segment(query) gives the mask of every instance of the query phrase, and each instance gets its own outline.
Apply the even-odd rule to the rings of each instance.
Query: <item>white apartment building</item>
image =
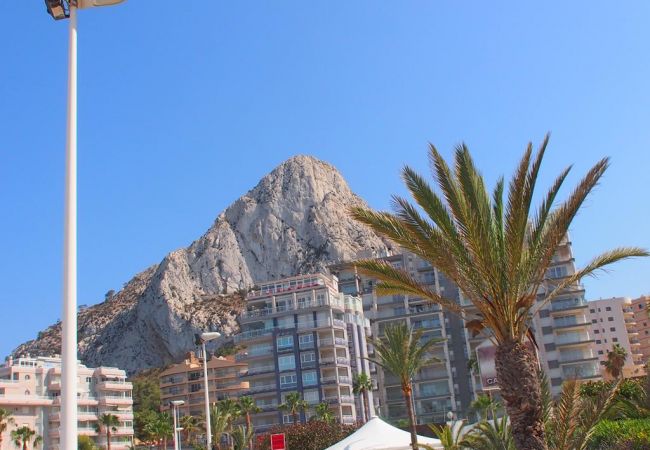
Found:
[[[606,299],[595,300],[589,302],[589,315],[597,353],[604,377],[606,373],[604,367],[608,353],[615,344],[619,344],[628,354],[623,371],[625,377],[639,376],[645,373],[643,366],[645,362],[640,349],[641,345],[639,340],[631,299],[626,297],[615,297]]]
[[[60,429],[61,357],[32,357],[28,356],[15,359],[8,358],[5,364],[0,367],[0,407],[8,410],[14,418],[15,425],[9,427],[1,436],[5,446],[11,445],[10,432],[17,427],[28,426],[43,438],[42,448],[49,450],[60,450]],[[106,434],[96,432],[96,425],[100,415],[107,413],[117,416],[120,422],[116,432],[112,432],[111,445],[112,450],[127,450],[133,443],[133,417],[132,384],[126,381],[126,374],[123,370],[109,367],[89,368],[79,363],[78,368],[78,434],[91,436],[99,445],[106,446]]]

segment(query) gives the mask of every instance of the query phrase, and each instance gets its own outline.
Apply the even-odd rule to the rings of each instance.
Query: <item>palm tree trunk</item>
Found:
[[[526,343],[508,341],[497,346],[495,359],[498,382],[512,426],[513,437],[518,450],[547,450],[544,431],[542,398],[538,372],[538,362],[536,356]]]
[[[294,425],[298,423],[299,417],[298,419],[298,414],[297,412],[293,412],[292,414],[293,422]]]
[[[416,427],[416,422],[415,411],[413,410],[412,397],[412,393],[411,384],[402,385],[402,389],[406,403],[407,410],[409,419],[409,425],[411,437],[411,445],[414,450],[418,450],[417,436]]]
[[[111,450],[111,436],[110,429],[107,429],[107,450]]]
[[[250,412],[246,411],[246,420],[247,432],[250,433],[252,429],[252,423],[251,419]],[[251,438],[249,440],[249,450],[253,450],[253,438],[251,434]]]
[[[27,441],[23,441],[23,450],[28,450],[27,447]]]
[[[362,395],[362,399],[364,406],[365,411],[366,421],[367,422],[371,419],[369,402],[368,393],[365,389]]]

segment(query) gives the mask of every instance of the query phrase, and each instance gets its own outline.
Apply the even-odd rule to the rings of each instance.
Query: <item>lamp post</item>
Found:
[[[174,400],[169,402],[173,407],[173,416],[174,438],[174,450],[180,450],[179,440],[180,442],[179,435],[179,431],[183,429],[178,427],[178,406],[182,406],[185,402],[182,400]]]
[[[76,449],[78,445],[77,434],[77,290],[77,137],[77,9],[111,5],[120,3],[124,0],[44,0],[47,10],[55,21],[69,18],[68,82],[66,138],[65,210],[64,215],[64,249],[62,333],[62,385],[61,400],[62,428],[60,432],[62,449]]]
[[[218,332],[205,332],[200,334],[195,334],[196,345],[201,345],[202,347],[203,358],[204,380],[205,415],[206,419],[206,446],[207,450],[212,450],[212,441],[210,417],[209,402],[209,387],[207,371],[207,355],[205,343],[218,338],[222,335]]]

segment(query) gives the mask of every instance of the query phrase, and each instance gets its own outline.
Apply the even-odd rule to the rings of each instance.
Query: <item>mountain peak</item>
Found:
[[[87,364],[116,366],[132,371],[164,365],[182,357],[187,350],[193,348],[193,336],[195,332],[216,329],[227,335],[237,331],[236,316],[241,305],[227,301],[222,295],[272,279],[327,270],[329,264],[384,252],[387,244],[368,228],[352,219],[347,213],[348,207],[365,205],[362,199],[353,193],[338,170],[330,164],[308,155],[297,155],[285,161],[264,177],[259,183],[220,214],[210,229],[188,247],[171,252],[156,266],[130,282],[118,298],[128,295],[129,301],[107,309],[104,302],[84,311],[83,326],[79,329],[81,359]],[[16,352],[44,353],[49,348],[51,353],[58,353],[60,345],[60,328],[50,328],[46,347],[37,339],[21,346]]]

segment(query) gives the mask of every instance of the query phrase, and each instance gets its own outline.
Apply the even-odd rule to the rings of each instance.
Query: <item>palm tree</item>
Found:
[[[433,346],[441,341],[440,339],[422,339],[423,330],[421,329],[415,332],[403,322],[397,325],[386,327],[384,339],[371,339],[378,358],[370,360],[396,376],[400,381],[401,389],[405,400],[408,413],[409,425],[411,436],[411,444],[414,450],[418,449],[417,444],[416,421],[412,401],[412,379],[421,368],[434,362],[438,362],[438,359],[429,355]]]
[[[486,420],[490,418],[490,412],[492,412],[492,416],[494,416],[494,410],[499,407],[499,404],[486,395],[478,395],[476,399],[470,404],[470,410],[476,412],[479,417],[479,421]]]
[[[195,433],[201,429],[200,422],[199,418],[191,415],[187,415],[180,418],[180,426],[183,430],[182,432],[185,436],[185,438],[188,443],[193,444],[194,440],[193,438]]]
[[[36,431],[33,430],[27,426],[23,426],[11,432],[11,438],[16,446],[22,447],[22,450],[27,450],[29,442],[34,438],[33,442],[33,446],[36,447],[42,440],[41,436],[36,435]]]
[[[253,432],[253,428],[251,418],[251,414],[259,413],[263,410],[257,406],[253,398],[249,396],[244,396],[239,399],[238,405],[240,413],[245,416],[247,430],[251,433]],[[252,433],[251,437],[248,443],[250,450],[253,450],[253,446]]]
[[[333,412],[327,402],[322,402],[316,405],[315,412],[315,416],[316,420],[319,420],[326,423],[332,423],[335,417]]]
[[[280,404],[278,408],[282,411],[285,411],[291,414],[293,423],[294,424],[300,423],[300,411],[304,411],[308,406],[307,402],[301,398],[299,392],[292,392],[286,395],[284,403]]]
[[[167,449],[167,440],[173,436],[173,425],[171,416],[167,413],[159,413],[156,418],[156,419],[150,422],[145,425],[145,432],[156,441],[157,441],[161,449]]]
[[[2,436],[10,424],[11,425],[15,423],[15,422],[10,412],[6,409],[0,408],[0,450],[2,447]]]
[[[118,417],[109,413],[105,413],[100,416],[96,426],[97,432],[100,433],[103,429],[106,434],[107,444],[107,450],[111,450],[111,433],[116,432],[119,425],[119,421]]]
[[[95,443],[91,437],[87,435],[79,435],[78,438],[78,450],[98,450],[97,445],[96,447]]]
[[[491,421],[484,421],[477,424],[466,438],[468,448],[475,450],[516,450],[516,449],[509,422],[509,416],[505,415],[500,418],[496,417]]]
[[[373,386],[371,378],[367,374],[362,372],[354,377],[353,384],[353,393],[361,397],[361,401],[363,405],[365,419],[366,421],[370,419],[370,411],[368,397],[368,392],[372,390]]]
[[[465,437],[463,430],[465,426],[464,421],[454,422],[450,425],[439,426],[435,425],[429,425],[429,427],[435,436],[440,440],[444,450],[462,450],[469,447],[469,443]],[[433,450],[433,447],[425,444],[422,447]]]
[[[622,377],[623,373],[623,368],[628,355],[625,349],[619,344],[614,344],[611,351],[609,351],[607,355],[607,359],[605,362],[605,368],[608,373],[615,379]]]
[[[234,450],[244,450],[249,443],[252,442],[254,433],[252,429],[244,426],[240,425],[233,429],[231,434],[232,436]],[[253,447],[248,446],[249,450]]]
[[[619,248],[596,257],[582,269],[561,279],[547,281],[545,275],[557,248],[566,238],[570,224],[588,195],[597,184],[610,163],[606,157],[592,168],[565,201],[553,209],[558,193],[571,168],[561,172],[535,212],[531,213],[533,193],[548,140],[548,135],[535,156],[529,143],[509,185],[506,203],[504,199],[505,185],[503,178],[498,181],[491,195],[464,144],[455,151],[455,163],[453,171],[435,148],[430,145],[430,158],[437,184],[443,195],[436,194],[426,180],[409,167],[405,167],[402,175],[407,187],[418,206],[403,198],[394,197],[395,214],[358,207],[350,210],[356,219],[437,268],[458,286],[474,308],[470,310],[451,299],[444,298],[437,292],[403,271],[383,261],[365,260],[355,263],[362,272],[379,280],[376,289],[379,295],[408,294],[427,299],[466,319],[468,327],[476,334],[486,327],[497,346],[495,362],[502,395],[511,421],[517,448],[531,450],[545,449],[541,396],[537,370],[537,359],[526,339],[531,335],[528,318],[565,289],[575,285],[582,278],[611,263],[633,256],[649,256],[648,251],[638,248]]]
[[[241,413],[237,402],[231,399],[225,399],[215,404],[211,405],[210,414],[212,437],[212,442],[217,444],[217,448],[221,448],[220,444],[222,435],[231,433],[234,421],[239,417]]]

